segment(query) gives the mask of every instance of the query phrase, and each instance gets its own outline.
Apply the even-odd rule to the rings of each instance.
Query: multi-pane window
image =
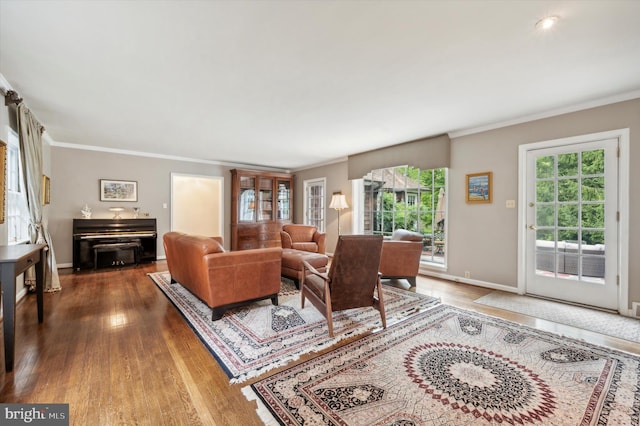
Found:
[[[27,209],[25,192],[23,185],[20,157],[18,135],[10,129],[8,138],[6,163],[7,169],[7,194],[6,217],[8,240],[8,244],[18,244],[28,242],[29,238],[28,230],[29,222],[29,214]]]
[[[304,192],[305,196],[304,201],[304,224],[316,226],[320,232],[325,232],[325,208],[326,190],[325,192],[326,181],[323,177],[322,179],[304,180]]]
[[[397,229],[404,229],[420,233],[424,235],[422,261],[436,263],[442,265],[445,261],[446,236],[445,232],[446,208],[446,169],[422,170],[417,168],[404,166],[374,170],[363,178],[364,192],[364,214],[363,229],[365,234],[381,234],[388,237]]]

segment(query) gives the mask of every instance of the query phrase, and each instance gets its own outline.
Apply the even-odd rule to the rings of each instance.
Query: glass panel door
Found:
[[[531,151],[528,155],[529,184],[528,205],[528,231],[527,248],[530,252],[527,268],[527,293],[612,309],[617,308],[616,264],[617,230],[616,212],[617,208],[617,140],[606,140]]]
[[[259,178],[259,204],[258,219],[259,221],[268,220],[273,220],[273,179],[267,178]]]
[[[239,202],[239,221],[246,222],[254,222],[256,219],[255,184],[255,177],[241,176],[240,179]]]
[[[291,220],[291,211],[290,207],[291,199],[291,194],[290,181],[283,181],[277,180],[278,187],[277,212],[277,220]]]
[[[325,188],[326,180],[323,178],[320,179],[308,180],[304,180],[304,192],[305,196],[304,203],[305,220],[304,223],[308,225],[316,226],[320,232],[325,232]]]

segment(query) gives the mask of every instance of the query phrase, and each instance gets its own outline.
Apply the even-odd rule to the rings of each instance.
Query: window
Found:
[[[326,179],[321,177],[320,179],[306,180],[304,182],[304,192],[305,196],[304,201],[304,224],[309,225],[316,226],[319,232],[325,232],[325,201],[326,197],[325,193]]]
[[[8,240],[8,244],[19,244],[29,241],[29,213],[27,208],[25,192],[23,185],[18,136],[14,131],[10,130],[8,139],[7,150],[7,213],[6,217]]]
[[[424,234],[422,261],[441,265],[445,264],[446,232],[446,185],[447,169],[422,170],[407,166],[374,170],[362,179],[364,198],[362,230],[366,234],[381,234],[388,237],[397,229],[405,229]]]

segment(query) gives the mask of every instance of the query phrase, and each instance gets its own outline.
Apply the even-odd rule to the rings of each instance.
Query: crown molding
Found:
[[[50,146],[55,147],[91,151],[103,152],[117,154],[161,159],[196,163],[232,167],[257,169],[266,171],[281,172],[289,173],[290,171],[282,168],[270,167],[244,163],[225,162],[221,161],[197,159],[193,158],[137,151],[130,150],[109,148],[89,145],[77,144],[61,142],[50,140]]]
[[[633,91],[607,97],[570,106],[547,111],[540,113],[524,116],[510,120],[476,127],[448,132],[451,139],[506,127],[556,116],[616,103],[630,100],[640,98],[640,90]]]
[[[344,157],[340,157],[335,159],[329,160],[325,162],[317,163],[311,165],[305,166],[298,168],[293,169],[292,172],[293,173],[306,170],[313,169],[313,168],[326,166],[338,163],[346,162],[349,158],[345,156]]]

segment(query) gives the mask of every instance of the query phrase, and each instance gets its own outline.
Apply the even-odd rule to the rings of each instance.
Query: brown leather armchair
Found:
[[[319,272],[307,262],[303,260],[304,268],[310,272],[303,274],[301,281],[301,307],[304,308],[305,299],[309,300],[326,318],[328,322],[329,334],[333,338],[332,312],[361,307],[372,307],[379,311],[383,327],[387,328],[382,289],[378,269],[382,244],[382,235],[344,235],[339,237],[331,266],[328,273]]]
[[[382,251],[379,270],[383,278],[407,279],[411,286],[416,286],[416,277],[418,274],[423,245],[423,235],[419,233],[400,229],[394,231],[390,240],[384,240],[382,247]]]
[[[267,248],[228,252],[223,249],[221,237],[209,237],[192,235],[176,232],[168,232],[162,237],[172,284],[176,281],[212,308],[212,320],[220,319],[227,309],[263,299],[270,298],[274,305],[278,305],[278,293],[280,289],[281,248]]]
[[[325,244],[326,234],[318,231],[316,226],[296,224],[287,224],[289,225],[284,225],[280,233],[281,239],[281,245],[283,249],[294,249],[316,253],[325,254]]]

